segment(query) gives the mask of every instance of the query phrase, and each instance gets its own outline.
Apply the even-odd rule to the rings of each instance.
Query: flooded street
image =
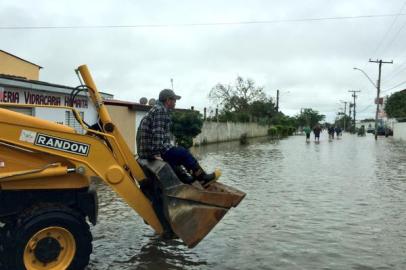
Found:
[[[382,137],[375,141],[370,133],[365,137],[344,134],[342,139],[329,142],[324,131],[320,144],[310,143],[306,144],[304,136],[293,136],[286,139],[274,141],[263,139],[252,141],[246,146],[241,146],[237,143],[226,143],[201,147],[193,150],[204,166],[211,169],[218,167],[224,172],[221,181],[246,192],[247,196],[237,208],[231,210],[204,240],[195,249],[189,249],[177,240],[163,241],[156,237],[153,232],[136,213],[103,184],[98,185],[100,206],[99,223],[92,230],[94,238],[94,250],[88,270],[117,269],[287,269],[406,269],[406,144]]]

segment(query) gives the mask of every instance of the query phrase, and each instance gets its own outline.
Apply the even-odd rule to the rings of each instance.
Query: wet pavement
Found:
[[[382,269],[406,269],[406,143],[383,137],[375,141],[372,135],[361,137],[345,134],[342,139],[329,142],[324,133],[320,143],[305,143],[304,136],[294,136],[281,140],[258,139],[243,147],[236,143],[225,143],[200,147],[193,150],[204,166],[211,169],[218,167],[223,171],[222,182],[247,192],[247,196],[237,208],[231,210],[204,240],[195,249],[189,249],[177,240],[161,241],[136,213],[103,184],[98,184],[100,208],[99,223],[92,230],[94,237],[94,249],[88,269],[96,270],[115,269],[282,269],[354,269],[359,270]]]

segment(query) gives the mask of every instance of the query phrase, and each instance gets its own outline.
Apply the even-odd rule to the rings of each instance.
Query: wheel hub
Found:
[[[41,262],[44,263],[49,263],[53,261],[57,260],[58,257],[62,249],[62,248],[59,242],[55,239],[51,237],[45,237],[37,242],[34,252],[35,257]]]

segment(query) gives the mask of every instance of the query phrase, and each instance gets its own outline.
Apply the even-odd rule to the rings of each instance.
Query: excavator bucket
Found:
[[[182,183],[168,164],[162,161],[154,160],[155,161],[138,160],[144,170],[150,181],[154,181],[154,185],[158,185],[161,195],[160,207],[155,205],[155,209],[162,209],[163,215],[157,214],[165,217],[165,223],[169,224],[171,230],[191,248],[197,245],[212,229],[223,217],[231,207],[237,207],[246,194],[236,189],[218,182],[212,184],[208,187],[204,188],[196,182],[192,185]]]

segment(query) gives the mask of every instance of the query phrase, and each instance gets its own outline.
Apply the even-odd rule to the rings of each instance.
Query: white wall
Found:
[[[255,137],[266,136],[268,131],[268,126],[261,126],[255,123],[230,123],[232,122],[225,123],[221,123],[205,121],[202,128],[202,132],[194,139],[194,144],[197,145],[206,143],[210,143],[226,141],[238,140],[242,134],[246,133],[248,137]]]
[[[39,118],[63,124],[68,124],[66,123],[65,122],[65,111],[70,111],[67,109],[62,109],[46,108],[36,107],[35,109],[34,116],[38,117]],[[89,99],[89,103],[88,108],[77,108],[75,109],[79,112],[83,112],[84,114],[84,121],[90,125],[95,124],[97,121],[97,113],[93,104]]]
[[[1,94],[0,97],[0,101],[6,103],[28,104],[39,105],[45,105],[64,106],[68,105],[69,98],[69,94],[66,94],[58,92],[36,90],[13,87],[8,87],[2,86],[0,90]],[[97,113],[95,107],[92,102],[91,99],[86,96],[78,95],[75,100],[76,101],[73,107],[78,111],[83,113],[85,122],[91,125],[97,122]],[[51,121],[66,125],[65,116],[65,112],[69,109],[60,109],[40,107],[33,107],[33,114],[34,116],[42,119]]]
[[[394,123],[393,126],[393,136],[395,139],[399,139],[406,140],[406,122],[403,122],[399,123]]]

